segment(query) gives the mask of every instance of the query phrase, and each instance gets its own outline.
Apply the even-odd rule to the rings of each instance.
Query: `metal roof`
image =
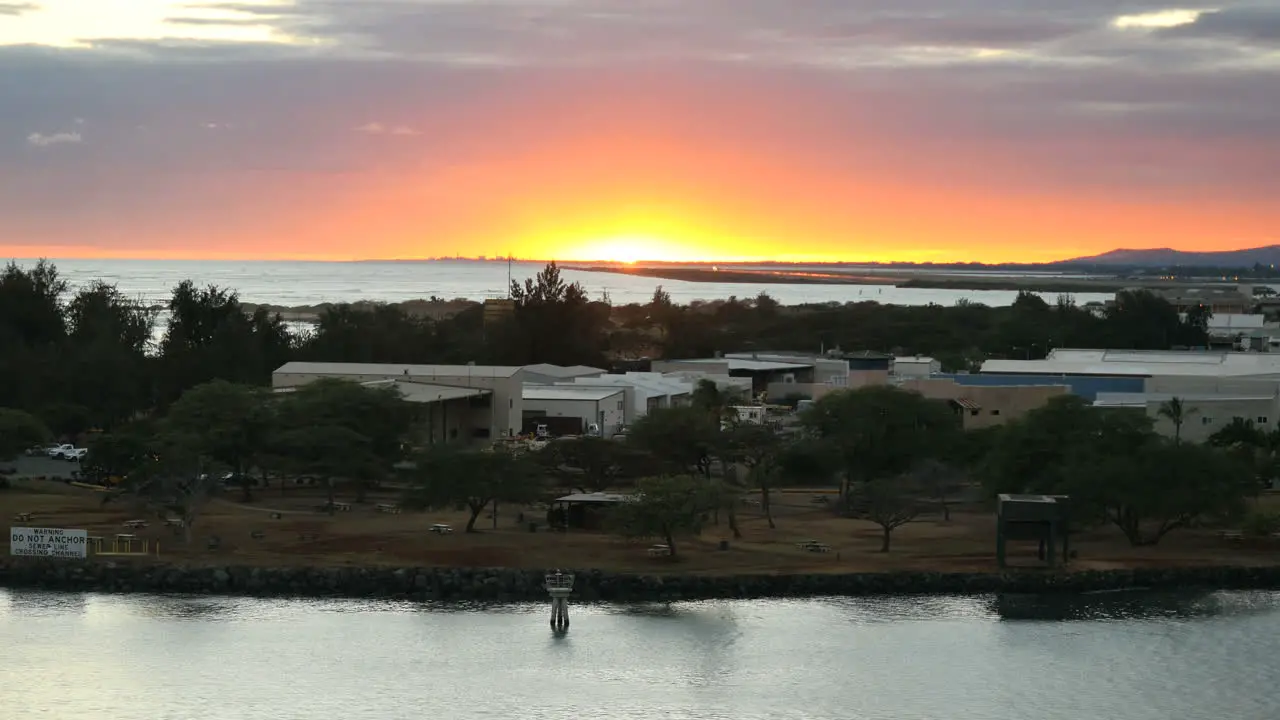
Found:
[[[556,502],[579,503],[616,504],[618,503],[629,502],[635,499],[634,495],[619,494],[611,493],[580,493],[564,496],[557,499]]]
[[[523,366],[526,371],[546,376],[567,379],[577,377],[584,377],[605,374],[606,370],[583,365],[563,366],[545,363]]]
[[[625,389],[621,387],[600,387],[569,385],[539,385],[525,384],[522,391],[523,400],[548,401],[601,401],[624,393]]]
[[[803,363],[750,359],[735,357],[726,357],[722,358],[704,358],[673,360],[669,362],[687,364],[721,364],[727,366],[730,371],[737,371],[760,372],[809,369],[815,367],[813,362]]]
[[[407,402],[422,403],[440,402],[475,397],[481,397],[492,394],[490,390],[405,381],[392,381]]]
[[[1000,374],[1131,376],[1143,377],[1160,376],[1239,377],[1262,376],[1280,376],[1280,354],[1215,351],[1147,351],[1115,350],[1054,350],[1044,360],[989,360],[983,363],[981,374]]]
[[[953,403],[966,410],[981,410],[981,405],[967,398],[957,398],[952,400]]]
[[[384,378],[405,377],[409,378],[438,377],[458,378],[466,377],[505,378],[514,376],[524,368],[515,366],[441,365],[304,362],[288,362],[276,370],[273,374],[315,375],[336,376],[374,376]]]
[[[1273,395],[1199,394],[1175,393],[1115,393],[1099,392],[1093,404],[1096,407],[1145,407],[1151,403],[1165,403],[1176,397],[1187,403],[1238,402],[1270,402],[1276,399]]]

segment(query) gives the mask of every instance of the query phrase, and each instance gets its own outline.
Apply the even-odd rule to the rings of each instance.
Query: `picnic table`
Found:
[[[438,534],[449,534],[453,532],[453,528],[448,524],[439,523],[432,525],[429,531]]]
[[[27,512],[21,512],[14,515],[14,521],[25,522],[31,521],[33,517],[33,513]]]
[[[146,520],[138,519],[128,520],[123,523],[124,526],[130,528],[143,528],[147,527],[148,523]]]
[[[821,552],[819,553],[829,552],[829,546],[816,540],[805,540],[796,543],[797,547],[808,552]]]
[[[656,544],[649,547],[647,551],[650,556],[669,556],[671,553],[670,547],[665,544]]]
[[[182,528],[185,524],[184,520],[180,518],[166,518],[164,521],[165,526],[172,527]]]
[[[401,512],[400,506],[396,504],[383,503],[376,505],[376,512],[385,513],[397,514]]]

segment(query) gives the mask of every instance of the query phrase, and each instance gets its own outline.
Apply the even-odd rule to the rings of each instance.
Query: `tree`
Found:
[[[182,521],[185,542],[190,543],[193,529],[210,501],[222,490],[220,480],[212,470],[210,458],[201,453],[201,444],[196,438],[162,425],[157,441],[158,453],[153,461],[144,463],[131,472],[119,492],[141,503],[148,509],[158,513],[175,513]],[[113,497],[105,496],[104,503]]]
[[[721,389],[715,381],[706,378],[698,380],[690,397],[690,405],[705,412],[718,423],[737,418],[732,406],[733,402],[740,400],[736,393],[728,389]]]
[[[169,428],[190,438],[197,451],[219,467],[229,470],[240,480],[244,502],[252,501],[250,471],[256,459],[265,452],[272,427],[272,420],[266,397],[258,388],[217,380],[189,389],[171,406],[167,418]]]
[[[632,481],[650,472],[653,464],[646,454],[625,443],[593,436],[556,439],[536,455],[537,460],[550,469],[568,485],[582,492],[596,492],[618,487],[622,483]]]
[[[880,477],[871,479],[863,483],[857,491],[855,504],[863,507],[862,515],[882,528],[881,552],[888,552],[890,548],[891,536],[895,529],[916,519],[920,513],[921,505],[915,494],[919,489],[911,472],[895,477]]]
[[[802,422],[812,434],[832,444],[840,453],[844,475],[842,497],[848,497],[851,484],[901,475],[911,469],[920,459],[948,454],[959,432],[959,421],[943,402],[924,398],[920,394],[885,385],[831,393],[821,398],[802,416]]]
[[[326,488],[327,496],[326,508],[331,516],[335,511],[335,483],[338,478],[355,481],[361,489],[388,473],[388,467],[373,449],[369,437],[341,424],[327,423],[308,427],[288,427],[275,436],[273,443],[273,457],[279,458],[281,467],[299,475],[313,476]]]
[[[276,422],[279,432],[276,445],[284,448],[276,454],[286,457],[295,456],[305,448],[315,448],[319,454],[313,458],[299,458],[313,473],[331,483],[340,477],[356,482],[358,502],[363,502],[369,487],[384,478],[404,455],[404,447],[413,423],[412,409],[393,384],[367,385],[340,379],[320,379],[297,388],[283,397],[276,409]],[[345,460],[336,453],[316,447],[317,440],[304,437],[308,433],[334,439],[357,454]],[[298,470],[298,461],[291,464]]]
[[[154,360],[147,355],[153,347],[155,312],[138,301],[128,299],[113,285],[96,281],[80,289],[65,308],[68,333],[66,341],[66,357],[59,368],[61,390],[59,399],[84,409],[84,413],[92,427],[107,428],[128,420],[151,407]]]
[[[1174,426],[1174,443],[1180,442],[1182,428],[1185,422],[1200,411],[1196,409],[1186,407],[1183,400],[1178,397],[1173,397],[1159,405],[1158,415],[1169,420]]]
[[[405,497],[405,504],[416,507],[435,508],[464,504],[470,512],[465,532],[475,532],[475,523],[481,511],[494,501],[525,503],[537,500],[543,488],[544,478],[537,466],[526,455],[519,455],[497,448],[480,451],[459,449],[450,445],[437,445],[420,454],[415,460],[411,486]]]
[[[727,453],[734,463],[739,463],[746,469],[749,483],[759,489],[761,496],[761,508],[771,529],[776,528],[771,509],[771,489],[778,475],[784,447],[783,439],[769,426],[751,423],[733,423],[724,432]]]
[[[944,523],[950,521],[950,504],[952,496],[962,488],[959,475],[955,469],[935,459],[927,459],[920,462],[914,470],[915,477],[921,490],[928,493],[942,510]]]
[[[623,503],[614,509],[611,519],[614,530],[628,538],[661,537],[669,549],[669,555],[673,560],[677,555],[676,534],[699,533],[708,514],[720,502],[710,485],[688,476],[661,476],[640,481],[638,493],[632,501]]]
[[[1022,419],[1006,424],[995,438],[991,452],[978,469],[986,491],[991,496],[1002,493],[1058,493],[1069,479],[1065,471],[1071,461],[1086,456],[1110,457],[1123,455],[1158,440],[1149,417],[1141,411],[1098,410],[1077,395],[1055,397],[1043,406],[1027,413]]]
[[[97,435],[88,445],[86,457],[80,463],[84,474],[100,482],[113,478],[123,479],[148,463],[154,462],[157,455],[153,447],[156,441],[156,427],[150,423],[141,422],[119,426],[111,431]]]
[[[691,406],[652,409],[629,429],[627,440],[635,447],[647,452],[671,472],[700,474],[709,481],[714,450],[719,440],[720,429],[717,421],[702,410]]]
[[[39,419],[27,412],[8,408],[0,408],[0,459],[9,459],[30,448],[47,442],[50,435],[49,431]]]
[[[1208,446],[1163,441],[1146,444],[1127,453],[1083,455],[1069,465],[1070,481],[1064,488],[1071,496],[1073,505],[1095,510],[1121,530],[1132,545],[1155,545],[1170,531],[1190,526],[1201,517],[1238,515],[1243,509],[1244,500],[1256,491],[1253,469],[1238,456]]]

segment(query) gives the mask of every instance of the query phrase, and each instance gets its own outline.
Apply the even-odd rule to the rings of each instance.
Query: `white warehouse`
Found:
[[[619,387],[600,387],[569,385],[548,385],[526,384],[523,389],[523,418],[527,420],[538,417],[567,418],[581,418],[584,433],[594,425],[602,436],[609,437],[620,431],[626,422],[625,388]]]

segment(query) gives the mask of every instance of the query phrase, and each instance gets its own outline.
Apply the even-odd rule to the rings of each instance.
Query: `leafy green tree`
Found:
[[[538,499],[544,489],[545,477],[538,466],[526,455],[519,455],[496,448],[485,450],[463,450],[451,445],[435,445],[416,457],[412,484],[404,497],[408,506],[435,508],[465,505],[470,513],[465,532],[475,532],[475,522],[484,508],[495,501],[526,503]]]
[[[674,473],[697,473],[709,481],[716,447],[720,440],[720,430],[718,422],[702,410],[691,406],[652,409],[635,423],[628,432],[628,442],[651,455],[664,467]]]
[[[1121,530],[1132,545],[1155,545],[1169,532],[1190,526],[1203,517],[1239,515],[1243,512],[1246,498],[1256,492],[1253,469],[1238,456],[1208,446],[1161,441],[1144,444],[1125,453],[1080,455],[1068,464],[1069,481],[1061,488],[1071,496],[1073,507],[1092,508]]]
[[[195,444],[195,450],[219,467],[229,470],[240,480],[244,502],[252,501],[250,472],[257,458],[266,452],[273,423],[272,408],[268,405],[265,393],[259,388],[216,380],[188,389],[169,409],[167,424],[170,430],[184,434]]]
[[[776,527],[771,508],[771,490],[779,478],[785,443],[781,436],[772,428],[765,425],[749,423],[733,423],[723,432],[728,457],[746,469],[748,484],[759,489],[761,508],[771,529]]]
[[[122,495],[156,514],[175,515],[182,521],[184,541],[189,544],[195,527],[210,502],[220,494],[222,488],[212,459],[203,453],[202,443],[198,438],[161,423],[155,445],[157,452],[152,461],[143,463],[131,471],[115,496],[104,496],[104,503]]]
[[[276,455],[295,460],[290,464],[297,470],[302,470],[299,463],[306,466],[306,472],[325,479],[330,486],[338,478],[356,482],[358,503],[364,501],[368,488],[382,480],[403,457],[414,419],[411,406],[403,400],[394,385],[366,385],[341,379],[320,379],[297,388],[281,397],[276,407]],[[329,438],[352,452],[352,458],[342,458],[339,452],[319,449],[315,438]],[[319,452],[314,458],[299,458],[307,452]]]
[[[831,444],[841,455],[843,476],[842,496],[847,497],[852,485],[877,479],[900,476],[923,458],[941,456],[949,453],[959,432],[959,422],[944,402],[927,399],[917,393],[885,385],[831,393],[818,400],[801,418],[809,432]]]
[[[66,359],[61,350],[67,336],[61,298],[69,288],[51,263],[41,260],[32,268],[26,270],[11,261],[0,274],[0,406],[36,412],[53,401],[61,390],[60,360]]]
[[[614,530],[625,537],[638,538],[658,537],[663,539],[673,559],[677,556],[676,536],[682,534],[696,534],[700,532],[708,515],[720,502],[714,490],[708,483],[686,476],[662,476],[641,480],[635,500],[620,505],[612,511],[611,523]]]
[[[567,485],[583,492],[596,492],[618,487],[651,473],[655,467],[650,457],[627,443],[591,436],[555,440],[537,454],[536,458]]]
[[[59,400],[84,409],[85,418],[94,427],[109,428],[117,423],[126,421],[151,407],[153,359],[149,357],[155,321],[155,312],[138,302],[124,297],[115,286],[96,281],[79,290],[66,309],[67,332],[66,351],[59,368],[62,380]]]
[[[385,476],[389,471],[389,465],[374,451],[370,437],[342,424],[327,423],[308,426],[284,426],[274,437],[272,443],[272,457],[277,459],[277,467],[295,474],[314,477],[327,491],[327,509],[330,515],[334,514],[336,481],[341,479],[355,482],[362,493],[366,487]]]
[[[0,459],[9,459],[32,447],[39,445],[48,441],[50,434],[48,430],[38,418],[24,411],[8,408],[0,408]]]
[[[550,363],[565,365],[601,365],[604,361],[604,328],[609,316],[609,308],[606,304],[592,303],[580,283],[567,283],[562,279],[560,268],[553,262],[548,264],[536,276],[522,284],[512,281],[511,297],[515,304],[514,315],[504,328],[504,338],[509,348],[509,362],[516,364]]]
[[[996,438],[991,452],[978,471],[990,496],[1002,493],[1058,493],[1068,479],[1064,472],[1071,461],[1085,455],[1108,457],[1123,455],[1158,440],[1150,419],[1142,411],[1114,410],[1098,410],[1076,395],[1053,398],[1045,405],[1029,412],[1022,418],[1005,425]]]
[[[99,481],[114,477],[123,478],[148,464],[156,461],[157,426],[153,423],[145,422],[136,422],[116,427],[111,431],[97,435],[88,445],[86,457],[81,462],[82,473]]]

